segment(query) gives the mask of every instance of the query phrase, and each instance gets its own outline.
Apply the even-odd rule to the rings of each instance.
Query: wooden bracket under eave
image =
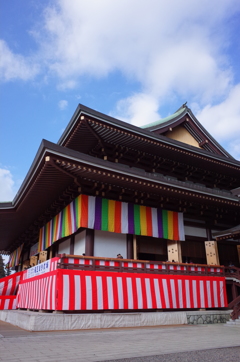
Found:
[[[200,148],[201,147],[209,142],[208,141],[206,138],[204,141],[203,139],[203,141],[199,143]]]

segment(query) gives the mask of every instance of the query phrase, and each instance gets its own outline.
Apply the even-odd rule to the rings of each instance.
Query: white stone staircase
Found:
[[[226,326],[232,327],[236,327],[240,328],[240,315],[239,318],[235,320],[230,319],[225,325]]]

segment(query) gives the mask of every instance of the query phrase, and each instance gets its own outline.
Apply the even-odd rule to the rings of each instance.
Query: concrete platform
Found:
[[[102,313],[80,314],[63,314],[45,313],[21,310],[2,310],[0,313],[0,320],[29,331],[48,331],[98,329],[116,328],[129,327],[144,327],[151,326],[174,325],[199,324],[209,324],[226,323],[230,318],[231,310],[217,311],[193,311],[171,312],[147,312],[125,313]]]

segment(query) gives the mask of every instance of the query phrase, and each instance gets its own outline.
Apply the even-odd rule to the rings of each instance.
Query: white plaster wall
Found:
[[[184,226],[184,229],[185,235],[200,237],[207,237],[206,230],[205,228],[201,228],[189,226]]]
[[[111,232],[95,230],[94,249],[94,256],[105,257],[116,257],[119,253],[125,258],[127,257],[126,240],[126,235],[124,234],[120,234]]]
[[[86,230],[83,230],[83,231],[75,235],[74,244],[74,255],[83,255],[81,254],[85,253],[85,246]]]
[[[67,239],[61,243],[59,244],[58,249],[58,254],[64,254],[62,253],[69,254],[70,254],[70,238]]]

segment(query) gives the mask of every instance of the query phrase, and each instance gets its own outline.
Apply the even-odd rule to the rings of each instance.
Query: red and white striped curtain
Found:
[[[20,285],[18,297],[18,307],[23,308],[57,310],[130,310],[153,309],[182,309],[205,308],[220,308],[227,307],[226,286],[224,277],[216,277],[180,275],[165,275],[143,274],[110,272],[82,271],[58,269],[45,275],[22,281]]]

